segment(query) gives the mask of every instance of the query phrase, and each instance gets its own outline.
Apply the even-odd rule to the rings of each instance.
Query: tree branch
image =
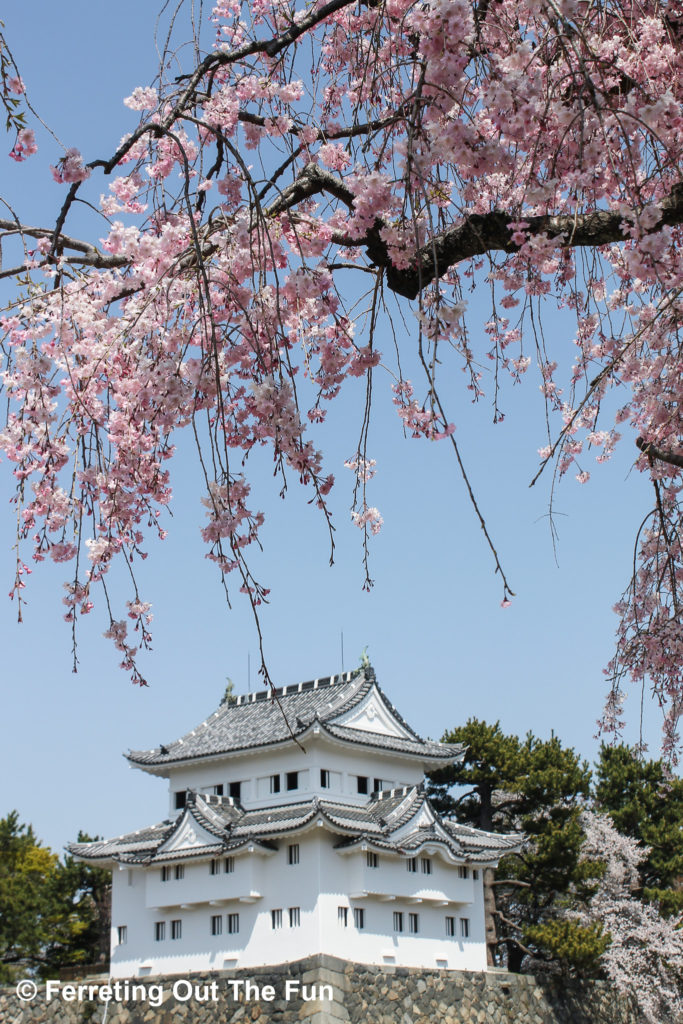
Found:
[[[129,257],[102,253],[96,246],[60,233],[56,240],[59,247],[66,247],[84,255],[80,256],[70,256],[65,261],[70,263],[75,262],[100,268],[112,268],[126,266],[130,261]],[[35,227],[17,223],[16,221],[0,218],[0,230],[3,238],[12,235],[28,236],[35,239],[46,238],[52,239],[55,232],[54,228]],[[27,268],[22,266],[19,272]]]
[[[636,438],[636,446],[646,455],[652,458],[672,465],[683,469],[683,455],[656,447],[651,443],[646,441],[641,437]]]
[[[521,247],[512,241],[512,225],[524,220],[528,225],[526,232],[530,235],[542,235],[559,239],[561,248],[594,247],[627,240],[630,236],[624,228],[625,217],[622,212],[597,210],[583,215],[545,216],[525,217],[520,214],[513,216],[497,211],[484,214],[471,214],[459,225],[433,238],[419,250],[415,267],[405,270],[398,270],[392,265],[385,245],[379,237],[379,230],[383,225],[376,223],[367,240],[367,252],[377,265],[386,268],[386,279],[388,287],[398,294],[413,300],[425,286],[462,260],[494,251],[515,252]],[[683,223],[683,183],[676,183],[669,195],[660,201],[661,219],[652,227],[642,231],[646,234]]]

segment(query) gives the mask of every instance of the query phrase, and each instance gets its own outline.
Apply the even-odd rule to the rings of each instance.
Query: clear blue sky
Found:
[[[337,528],[336,565],[328,568],[325,525],[293,479],[286,502],[278,500],[266,452],[252,460],[258,506],[265,510],[264,553],[254,561],[272,596],[262,615],[269,664],[276,683],[285,684],[340,671],[343,630],[346,669],[355,667],[366,644],[382,686],[413,727],[434,738],[471,716],[500,721],[504,730],[548,736],[552,730],[590,759],[596,753],[595,726],[606,690],[602,671],[611,656],[616,619],[611,610],[629,576],[635,532],[651,501],[645,482],[631,468],[636,446],[627,438],[610,465],[590,465],[592,481],[582,488],[571,475],[556,493],[559,561],[555,563],[547,516],[550,478],[529,489],[544,439],[542,407],[536,379],[504,394],[506,422],[494,428],[486,401],[473,408],[459,378],[443,387],[476,493],[517,598],[509,609],[500,609],[501,588],[447,444],[404,440],[389,395],[390,380],[378,371],[375,383],[375,421],[368,450],[379,466],[370,495],[386,522],[372,546],[373,592],[363,594],[360,534],[348,521],[352,479],[342,462],[354,453],[364,398],[361,387],[332,415],[323,435],[327,469],[338,477],[331,501]],[[166,543],[152,545],[140,575],[142,595],[154,604],[154,653],[142,661],[151,686],[139,691],[117,667],[102,614],[84,620],[79,636],[79,673],[71,674],[70,633],[62,619],[61,588],[65,568],[42,565],[31,576],[24,624],[17,626],[15,605],[0,598],[4,658],[0,728],[0,816],[14,808],[56,850],[79,831],[113,835],[157,821],[165,814],[165,783],[129,769],[120,753],[174,739],[216,709],[229,675],[239,692],[246,690],[249,654],[256,687],[257,643],[247,604],[237,592],[230,612],[198,534],[203,521],[197,470],[183,444],[172,476],[177,497]],[[87,2],[32,7],[14,1],[5,12],[6,32],[37,110],[67,146],[79,146],[86,159],[108,155],[136,119],[120,100],[155,75],[154,5],[125,1],[115,7]],[[2,191],[25,222],[50,224],[63,194],[48,172],[61,153],[45,133],[39,133],[40,153],[22,168],[1,159]],[[13,484],[5,462],[0,467],[0,576],[9,591],[13,577],[13,514],[7,503]],[[562,360],[572,359],[572,325],[549,313],[545,327]],[[474,343],[483,341],[484,298],[469,304]],[[658,713],[646,704],[646,734],[654,751],[658,740]],[[630,701],[629,742],[637,738],[638,701]],[[93,222],[84,214],[78,230],[91,231]],[[402,340],[410,360],[411,337]]]

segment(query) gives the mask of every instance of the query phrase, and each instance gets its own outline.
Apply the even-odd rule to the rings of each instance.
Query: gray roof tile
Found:
[[[167,821],[147,829],[106,841],[70,844],[69,851],[86,860],[112,860],[121,863],[163,863],[191,858],[223,855],[253,842],[268,849],[277,849],[274,839],[293,834],[319,816],[327,821],[332,830],[347,834],[336,845],[339,849],[364,840],[379,848],[401,853],[417,851],[427,842],[444,843],[454,855],[472,862],[485,863],[519,847],[523,837],[488,833],[435,816],[436,825],[421,827],[399,838],[395,833],[424,805],[431,806],[421,786],[385,791],[361,806],[330,800],[315,800],[246,811],[229,798],[208,797],[191,792],[185,812],[174,822]],[[184,850],[157,852],[189,813],[216,838],[216,843]]]
[[[374,672],[370,667],[354,672],[273,690],[270,697],[267,691],[239,696],[229,703],[222,704],[215,713],[189,733],[176,741],[148,751],[132,751],[127,755],[130,761],[141,767],[157,768],[185,761],[265,747],[284,742],[305,732],[317,720],[336,738],[344,742],[369,746],[430,759],[451,761],[464,749],[458,745],[441,744],[423,740],[408,726],[378,687],[379,695],[404,728],[410,733],[410,738],[393,737],[335,724],[335,720],[358,704],[376,683]]]

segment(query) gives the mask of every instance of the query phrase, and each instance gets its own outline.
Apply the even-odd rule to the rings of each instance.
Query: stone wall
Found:
[[[108,994],[105,980],[86,979],[80,982],[54,982],[50,988],[41,984],[34,998],[21,1001],[13,988],[0,989],[0,1024],[238,1024],[289,1024],[304,1020],[309,1024],[499,1024],[639,1024],[634,1008],[602,983],[576,983],[495,972],[481,973],[360,965],[321,955],[289,964],[184,977],[147,977],[118,982],[119,990]]]

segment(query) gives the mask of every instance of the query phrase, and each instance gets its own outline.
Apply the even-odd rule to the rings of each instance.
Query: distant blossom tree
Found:
[[[599,859],[604,862],[605,871],[596,891],[585,908],[577,912],[569,911],[566,917],[577,920],[584,926],[601,926],[604,933],[609,935],[610,943],[600,959],[607,976],[621,992],[634,994],[643,1017],[650,1024],[683,1019],[683,932],[680,920],[662,917],[655,905],[643,902],[632,894],[640,885],[639,867],[649,852],[635,839],[621,835],[608,816],[585,811],[583,821],[586,838],[581,855],[590,860]]]
[[[681,373],[683,174],[682,62],[683,8],[680,0],[397,0],[218,0],[212,12],[213,46],[166,50],[154,86],[137,86],[124,102],[141,116],[138,127],[102,158],[86,159],[73,147],[56,160],[51,174],[65,186],[64,202],[51,225],[35,226],[23,210],[0,219],[18,254],[1,275],[19,279],[17,298],[5,309],[3,383],[9,411],[0,445],[16,476],[19,536],[15,597],[20,601],[28,570],[23,550],[70,565],[67,619],[88,613],[114,559],[131,564],[171,499],[168,464],[178,428],[194,434],[205,478],[203,538],[223,580],[234,574],[255,611],[268,592],[248,568],[247,549],[257,540],[264,516],[253,506],[243,460],[255,446],[270,445],[283,486],[293,472],[329,521],[327,497],[334,480],[314,439],[329,403],[356,378],[366,379],[368,399],[347,463],[356,480],[352,515],[366,541],[383,523],[368,486],[376,467],[367,446],[371,399],[380,360],[386,368],[403,431],[450,445],[467,480],[439,384],[450,365],[462,368],[471,397],[492,396],[496,422],[503,376],[518,382],[535,363],[547,409],[538,474],[551,463],[587,482],[587,459],[607,460],[627,423],[637,438],[637,467],[653,481],[653,508],[639,531],[635,572],[622,600],[605,727],[619,730],[625,677],[650,684],[665,713],[665,751],[674,754],[683,699],[681,488],[683,461],[683,377]],[[26,87],[4,43],[0,70],[13,158],[21,162],[36,151],[35,135],[25,122]],[[149,642],[150,607],[134,586],[125,616],[111,608],[109,634],[137,682],[136,650]],[[537,327],[540,307],[553,302],[576,319],[574,366],[566,380],[560,374],[561,352]],[[102,219],[91,240],[72,237],[68,226],[77,199],[98,203]],[[467,294],[475,285],[487,288],[492,300],[481,344],[467,324]],[[493,543],[486,532],[506,606],[513,594]],[[600,413],[612,392],[620,396],[615,424]],[[401,371],[412,360],[422,368],[420,384]],[[177,75],[185,51],[197,59]]]

